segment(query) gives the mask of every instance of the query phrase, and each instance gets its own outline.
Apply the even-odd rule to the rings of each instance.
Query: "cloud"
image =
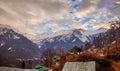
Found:
[[[33,35],[34,35],[39,32],[35,32],[40,29],[39,34],[45,32],[46,28],[43,23],[44,22],[47,20],[56,19],[56,20],[61,19],[64,14],[66,14],[67,10],[67,4],[66,6],[63,2],[56,0],[50,0],[52,1],[46,0],[19,0],[21,1],[17,0],[1,0],[0,3],[0,24],[4,24],[9,25],[19,30],[20,31],[22,31],[22,33],[27,33]],[[23,28],[21,30],[17,27]],[[34,27],[30,27],[32,26],[34,25]],[[43,25],[38,25],[41,24]],[[24,31],[22,30],[23,29],[24,29]]]
[[[78,10],[75,14],[75,16],[80,18],[83,17],[84,17],[91,13],[95,11],[98,3],[98,0],[83,0],[80,4],[80,6]]]
[[[53,33],[58,32],[62,30],[68,30],[69,28],[64,27],[66,26],[62,26],[59,24],[54,23],[52,24],[45,25],[48,27],[46,28],[51,28],[51,29]]]
[[[61,18],[63,15],[64,14],[68,13],[67,12],[67,5],[66,5],[63,3],[59,1],[55,0],[50,0],[52,1],[46,0],[20,0],[22,1],[16,0],[1,0],[0,3],[0,8],[4,10],[6,12],[10,14],[9,16],[11,15],[13,17],[17,18],[17,20],[21,20],[25,23],[27,20],[30,24],[34,24],[38,23],[36,24],[43,22],[44,20],[52,18],[57,19]]]
[[[96,25],[92,25],[94,29],[98,29],[102,27],[103,28],[109,29],[110,28],[110,24],[108,23],[104,23],[102,24]]]
[[[105,22],[116,19],[115,16],[120,14],[120,12],[119,14],[120,8],[118,7],[114,9],[112,7],[117,0],[77,0],[73,1],[69,0],[0,0],[0,24],[5,24],[11,26],[15,28],[28,37],[34,37],[43,33],[56,32],[58,32],[62,30],[77,29],[81,28],[87,30],[88,30],[87,26],[90,25],[94,28],[97,29],[95,28],[105,27],[109,25]],[[91,19],[85,23],[81,23],[84,19],[85,17],[90,18],[94,18],[92,19]],[[52,30],[48,32],[48,29]]]
[[[87,26],[90,25],[88,23],[84,24],[77,23],[73,23],[72,26],[74,29],[81,29],[88,30]]]
[[[97,6],[97,8],[109,7],[115,3],[115,2],[119,0],[99,0],[99,2]]]

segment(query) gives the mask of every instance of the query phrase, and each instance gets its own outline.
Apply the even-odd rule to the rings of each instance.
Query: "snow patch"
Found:
[[[0,29],[0,35],[2,35],[8,32],[7,31],[7,30]]]
[[[14,39],[20,39],[20,37],[16,35],[12,35],[14,36]]]
[[[48,39],[48,41],[52,43],[54,40],[52,39]]]
[[[39,48],[41,48],[40,44],[38,47]]]
[[[13,47],[9,47],[8,50],[11,50],[12,48]]]
[[[6,42],[2,41],[1,46],[2,47],[5,43]]]
[[[75,42],[76,40],[77,39],[73,39],[72,42]]]
[[[83,36],[83,37],[79,39],[83,42],[89,41],[87,37],[85,36]]]

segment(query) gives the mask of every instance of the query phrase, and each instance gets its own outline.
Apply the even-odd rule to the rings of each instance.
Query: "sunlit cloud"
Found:
[[[117,2],[117,0],[0,0],[0,24],[8,25],[16,29],[17,30],[21,33],[30,38],[33,38],[41,34],[46,33],[51,34],[64,30],[77,29],[81,29],[90,30],[89,26],[90,27],[94,28],[92,29],[97,29],[102,27],[105,28],[109,28],[109,23],[106,23],[112,20],[115,20],[117,15],[120,15],[120,6],[114,9],[112,8],[116,6],[113,4]]]
[[[111,29],[110,28],[110,24],[108,23],[102,23],[104,24],[94,25],[93,26],[94,29],[98,29],[102,27],[103,28]]]

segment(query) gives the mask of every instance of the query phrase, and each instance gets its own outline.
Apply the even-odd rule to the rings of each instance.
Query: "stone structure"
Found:
[[[96,67],[95,64],[96,66],[95,62],[66,62],[64,66],[62,71],[95,71],[96,68],[94,67]]]

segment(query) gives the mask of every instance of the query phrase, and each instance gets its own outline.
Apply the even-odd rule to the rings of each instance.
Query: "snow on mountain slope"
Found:
[[[71,47],[76,46],[74,45],[79,46],[83,45],[87,42],[93,41],[92,40],[92,36],[94,36],[100,33],[106,32],[107,30],[108,29],[100,28],[100,29],[93,31],[84,30],[80,29],[76,29],[61,31],[54,34],[49,35],[45,34],[39,35],[41,36],[36,38],[38,39],[34,41],[39,45],[39,49],[40,47],[42,51],[43,50],[47,48],[48,47],[50,47],[54,49],[54,50],[58,50],[62,48],[62,49],[67,50],[71,49]]]
[[[53,34],[42,34],[40,36],[36,37],[37,39],[35,39],[33,41],[37,43],[40,43],[42,40],[44,40],[44,39],[49,39],[50,41],[52,41],[52,38],[62,35],[62,38],[60,40],[63,39],[64,40],[64,38],[70,38],[70,35],[75,34],[76,36],[78,36],[79,39],[83,39],[83,42],[85,42],[86,40],[85,40],[86,38],[84,39],[84,38],[82,38],[83,37],[85,36],[86,37],[86,36],[92,36],[92,35],[98,34],[103,32],[106,32],[108,30],[104,28],[100,28],[100,29],[94,31],[82,30],[82,29],[72,29],[72,30],[64,30],[59,32],[57,32]],[[80,34],[83,35],[84,35],[79,37]],[[80,37],[81,37],[81,38]]]

